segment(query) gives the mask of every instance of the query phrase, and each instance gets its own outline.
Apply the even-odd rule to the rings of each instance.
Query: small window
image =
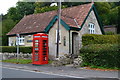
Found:
[[[95,34],[95,25],[93,23],[89,23],[88,27],[89,25],[89,33],[91,34]]]
[[[59,43],[61,43],[61,30],[59,30]],[[56,44],[57,42],[57,29],[56,31]]]
[[[66,36],[64,36],[64,46],[66,46]]]

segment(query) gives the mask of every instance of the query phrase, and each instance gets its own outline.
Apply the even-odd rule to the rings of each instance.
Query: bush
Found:
[[[107,43],[112,44],[116,44],[120,43],[120,42],[119,38],[120,40],[120,35],[102,35],[90,34],[86,34],[82,36],[82,43],[83,45],[96,44],[106,44]]]
[[[3,50],[1,51],[0,52],[4,53],[5,52],[12,53],[16,53],[17,51],[17,47],[13,46],[0,46],[0,48]],[[26,47],[20,46],[19,48],[20,50],[19,51],[23,53],[32,53],[32,47]]]
[[[119,68],[120,66],[118,66],[120,63],[120,45],[118,44],[92,44],[90,45],[89,45],[82,47],[80,51],[80,55],[82,56],[83,60],[83,65],[86,66],[101,66],[107,68],[115,68],[115,67]]]

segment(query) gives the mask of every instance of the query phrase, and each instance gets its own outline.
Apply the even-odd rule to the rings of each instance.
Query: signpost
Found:
[[[19,34],[15,34],[17,35],[17,61],[18,63],[19,55],[19,41],[20,35]]]

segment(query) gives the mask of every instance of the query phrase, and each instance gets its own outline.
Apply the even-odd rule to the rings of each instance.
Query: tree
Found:
[[[118,22],[117,29],[117,33],[120,34],[120,5],[118,8]]]
[[[11,19],[16,22],[17,22],[22,19],[25,15],[33,14],[34,12],[34,2],[17,2],[17,6],[16,7],[12,7],[8,10],[7,17],[7,18]]]
[[[118,19],[118,7],[114,7],[116,8],[111,9],[109,13],[107,14],[109,15],[106,14],[108,18],[109,24],[110,25],[117,25]]]
[[[35,5],[35,8],[34,13],[41,13],[55,10],[58,10],[58,6],[50,6],[51,3],[41,2],[37,2],[33,5]],[[66,8],[67,7],[63,5],[62,8]]]
[[[12,19],[13,21],[17,22],[23,17],[19,12],[17,8],[13,7],[12,7],[8,10],[7,17],[8,19]]]
[[[99,15],[100,15],[102,22],[104,25],[108,25],[109,24],[108,15],[106,14],[110,13],[111,6],[110,5],[108,2],[96,2],[95,5],[97,9]]]
[[[2,26],[2,36],[1,34],[2,38],[2,46],[7,46],[8,45],[8,41],[7,36],[6,34],[14,27],[16,23],[11,19],[5,19],[4,21],[3,19]]]
[[[64,5],[68,7],[77,6],[82,4],[91,3],[89,2],[63,2],[62,5]]]
[[[18,2],[16,7],[18,11],[22,16],[32,14],[34,13],[34,7],[35,9],[34,4],[34,2]]]

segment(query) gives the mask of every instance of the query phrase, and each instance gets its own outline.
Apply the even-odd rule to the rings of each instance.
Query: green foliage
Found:
[[[8,38],[6,34],[15,26],[16,22],[15,22],[11,19],[5,19],[4,21],[3,19],[2,26],[2,35],[1,33],[2,40],[2,44],[3,46],[7,46],[8,45],[7,41],[8,43]]]
[[[34,2],[18,2],[16,7],[18,11],[22,16],[32,14],[34,13],[35,5],[34,7]]]
[[[35,7],[40,8],[47,6],[50,6],[51,2],[35,2],[34,5]]]
[[[12,53],[16,53],[17,51],[17,47],[13,46],[0,46],[0,48],[3,50],[0,52],[5,53],[5,52]],[[23,53],[32,53],[32,47],[26,47],[20,46],[19,50],[20,49],[19,51]]]
[[[0,46],[2,46],[2,21],[0,21]]]
[[[96,2],[95,5],[97,9],[99,15],[102,20],[102,23],[105,25],[114,25],[112,24],[117,25],[118,17],[118,7],[120,6],[113,2],[108,3],[110,2]]]
[[[32,63],[32,60],[30,59],[17,59],[19,60],[15,59],[9,59],[5,60],[2,60],[2,62],[14,63],[21,64],[28,64]]]
[[[34,12],[34,8],[35,8],[33,4],[35,3],[33,2],[17,2],[17,6],[16,7],[12,7],[8,10],[7,17],[8,19],[12,19],[13,21],[18,22],[21,18],[22,20],[23,16],[31,14],[35,13]]]
[[[2,21],[0,21],[0,38],[2,35]]]
[[[120,35],[102,35],[90,34],[86,34],[82,36],[82,41],[83,45],[96,44],[104,44],[108,43],[110,44],[114,44],[117,43],[115,44],[120,43],[120,39],[119,41],[120,37]]]
[[[101,14],[105,14],[109,13],[111,7],[109,3],[107,2],[96,2],[95,5],[99,11],[98,12],[101,16]]]
[[[108,15],[107,15],[109,23],[109,24],[113,25],[111,24],[116,24],[117,26],[118,16],[118,7],[114,7],[116,8],[111,9]]]
[[[110,11],[111,6],[110,5],[108,2],[96,2],[95,5],[97,9],[99,15],[102,20],[101,20],[104,25],[105,25],[109,24],[108,15],[107,15]]]
[[[35,8],[35,12],[33,13],[42,13],[55,10],[58,10],[58,6],[46,6],[41,8],[37,7]],[[66,6],[62,6],[62,8],[66,8]]]
[[[117,24],[118,22],[117,29],[117,33],[120,34],[120,5],[118,8],[118,12],[119,16],[118,14],[118,19]]]
[[[8,10],[7,19],[11,19],[16,22],[17,22],[23,17],[19,12],[17,9],[18,8],[12,7]]]
[[[4,20],[3,20],[2,24],[2,28],[3,32],[2,33],[3,35],[10,31],[13,27],[13,25],[14,27],[16,23],[11,19],[6,19]]]
[[[82,4],[86,4],[91,2],[63,2],[62,5],[64,5],[68,7],[77,6]]]
[[[83,47],[82,48],[80,51],[80,55],[82,56],[83,60],[83,65],[86,66],[101,66],[105,68],[117,68],[115,67],[119,68],[120,60],[119,56],[120,58],[120,45],[118,44],[90,44],[92,45],[88,45]]]

